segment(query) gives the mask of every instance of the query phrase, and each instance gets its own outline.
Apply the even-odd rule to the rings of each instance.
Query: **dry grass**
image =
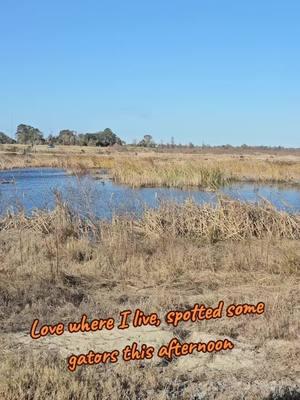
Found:
[[[295,155],[276,156],[268,154],[253,154],[240,156],[224,154],[197,154],[145,152],[132,148],[124,148],[123,150],[91,147],[59,146],[53,150],[43,146],[37,146],[33,149],[18,145],[8,147],[4,145],[0,149],[0,169],[35,167],[54,167],[63,168],[78,173],[83,173],[95,169],[104,168],[109,170],[113,179],[117,182],[129,185],[133,187],[152,186],[182,187],[189,186],[199,187],[213,190],[233,181],[300,184],[300,158]]]
[[[228,182],[220,168],[201,162],[192,162],[188,160],[183,163],[166,162],[166,161],[151,158],[142,160],[117,160],[112,171],[112,175],[115,181],[123,184],[127,184],[132,187],[153,186],[177,187],[194,186],[204,188],[215,189],[227,183]]]
[[[146,365],[139,367],[131,365],[117,365],[105,368],[97,367],[79,371],[74,374],[66,373],[63,361],[53,355],[43,356],[35,353],[24,358],[20,355],[15,355],[0,366],[1,379],[7,378],[7,384],[5,393],[0,390],[0,394],[5,400],[28,399],[67,400],[65,399],[92,400],[130,399],[139,400],[187,400],[210,399],[231,400],[235,399],[268,400],[297,400],[299,395],[297,388],[292,386],[288,378],[280,379],[273,383],[271,389],[264,383],[256,380],[252,370],[244,372],[244,379],[250,379],[244,394],[240,389],[234,389],[241,386],[241,380],[235,375],[224,377],[220,380],[218,374],[210,374],[210,379],[205,380],[206,373],[201,370],[202,376],[199,380],[199,371],[183,372],[177,373],[172,366],[155,368]],[[256,369],[263,374],[264,364]],[[270,371],[269,375],[276,379],[276,375]]]
[[[158,186],[179,187],[192,186],[210,189],[214,189],[234,181],[246,182],[293,183],[300,183],[300,162],[275,161],[252,159],[246,160],[237,158],[233,159],[212,158],[204,159],[200,158],[170,159],[153,158],[135,159],[117,159],[111,173],[116,181],[133,187],[150,186]]]
[[[164,204],[159,210],[146,212],[140,221],[116,217],[112,222],[86,221],[73,214],[65,204],[60,203],[52,213],[37,212],[32,218],[21,215],[4,217],[0,224],[0,318],[3,348],[0,365],[0,397],[5,400],[20,399],[35,400],[58,399],[205,399],[298,399],[297,371],[299,328],[299,283],[300,249],[299,245],[300,225],[299,215],[292,216],[277,211],[268,204],[258,206],[222,201],[216,208],[208,206],[201,207],[189,202],[183,205]],[[74,375],[67,371],[65,361],[57,350],[23,348],[17,340],[20,331],[27,332],[34,318],[50,323],[78,318],[85,312],[92,317],[117,316],[121,310],[139,308],[149,313],[155,311],[161,314],[173,308],[187,308],[197,302],[214,305],[221,299],[227,304],[241,302],[256,303],[264,300],[267,312],[259,318],[242,317],[230,320],[209,321],[199,324],[189,324],[172,332],[177,337],[192,338],[197,332],[231,337],[238,347],[232,351],[228,360],[224,355],[219,365],[214,357],[208,358],[198,355],[190,361],[177,359],[170,363],[141,362],[108,366],[81,367]]]
[[[106,222],[99,220],[86,220],[72,212],[66,203],[62,202],[59,193],[56,193],[57,205],[53,212],[35,211],[30,217],[23,213],[15,214],[9,214],[0,220],[0,231],[8,231],[12,229],[33,230],[38,233],[45,234],[53,233],[59,227],[62,238],[72,235],[77,237],[86,233],[92,234],[95,239],[101,239],[101,233],[108,229],[110,230],[116,226],[147,237],[154,237],[158,238],[163,236],[173,238],[180,237],[214,243],[225,240],[265,239],[281,239],[279,238],[300,240],[300,215],[277,210],[272,204],[265,200],[261,201],[259,205],[237,201],[220,197],[216,205],[209,204],[199,205],[192,200],[187,200],[182,204],[168,202],[163,202],[158,209],[146,209],[141,219],[135,219],[119,216],[114,217],[113,222]],[[106,236],[110,232],[105,232]]]
[[[77,172],[98,168],[111,168],[113,164],[113,159],[110,157],[105,155],[97,156],[61,154],[52,155],[46,154],[30,154],[32,153],[24,155],[17,154],[15,155],[1,155],[0,162],[0,170],[4,170],[16,168],[36,168],[41,167],[60,168]]]
[[[220,198],[217,207],[209,204],[200,206],[191,201],[187,201],[182,205],[175,203],[173,204],[167,203],[157,210],[150,209],[146,211],[142,220],[137,223],[141,232],[149,236],[155,235],[157,237],[164,235],[175,237],[185,237],[194,240],[205,240],[211,242],[216,242],[222,240],[240,240],[258,238],[275,238],[300,239],[300,216],[278,211],[276,208],[266,201],[261,202],[260,206]]]

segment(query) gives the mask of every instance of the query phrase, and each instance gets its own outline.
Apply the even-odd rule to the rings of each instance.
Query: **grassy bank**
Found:
[[[110,222],[82,220],[61,203],[50,213],[39,212],[30,218],[23,215],[2,218],[0,225],[1,294],[0,313],[1,335],[0,394],[3,399],[155,399],[283,399],[288,392],[294,400],[298,396],[296,367],[299,353],[299,305],[300,229],[300,215],[289,216],[265,204],[258,206],[222,201],[217,208],[189,203],[179,206],[165,203],[159,210],[148,210],[140,220],[117,218]],[[172,309],[185,309],[197,302],[214,305],[221,299],[228,304],[265,302],[266,312],[260,317],[243,317],[186,324],[179,328],[164,327],[171,335],[188,341],[196,337],[225,335],[233,340],[237,347],[228,355],[215,356],[201,355],[166,362],[150,361],[104,366],[81,367],[72,375],[67,369],[63,351],[71,345],[66,341],[61,348],[53,341],[48,349],[35,340],[24,345],[21,339],[28,330],[34,318],[38,318],[45,323],[66,322],[87,313],[91,318],[117,316],[121,310],[139,308],[147,313],[156,312],[160,314]]]
[[[204,155],[200,154],[138,152],[133,149],[119,151],[112,149],[84,148],[74,149],[67,146],[61,146],[57,149],[48,150],[41,146],[36,150],[16,147],[15,151],[0,151],[0,169],[39,167],[52,167],[63,168],[75,173],[85,173],[91,170],[102,168],[108,169],[112,178],[115,182],[128,185],[132,187],[154,186],[177,187],[195,187],[212,190],[232,182],[282,183],[295,184],[300,184],[300,160],[295,156],[282,158],[270,155],[265,156],[259,155],[235,156],[208,154]]]

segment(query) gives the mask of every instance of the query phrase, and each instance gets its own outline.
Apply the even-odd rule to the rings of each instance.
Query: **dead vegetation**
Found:
[[[207,189],[215,189],[233,182],[287,183],[300,183],[300,162],[286,162],[274,160],[268,160],[213,157],[204,158],[200,157],[176,158],[148,158],[139,159],[130,159],[122,158],[116,159],[115,163],[112,169],[112,175],[116,182],[127,184],[133,187],[152,186],[181,187],[192,186]]]
[[[115,182],[128,185],[132,187],[158,186],[175,187],[196,187],[210,190],[214,190],[232,182],[246,182],[300,184],[300,160],[298,155],[282,156],[267,154],[251,154],[239,156],[235,154],[230,155],[209,153],[205,154],[170,153],[148,152],[132,148],[120,151],[113,149],[100,149],[93,147],[79,148],[75,146],[61,146],[48,152],[43,146],[37,146],[37,149],[28,149],[14,146],[17,150],[13,152],[0,150],[0,169],[43,167],[53,167],[66,169],[72,173],[83,174],[96,169],[107,169]]]
[[[159,210],[147,210],[140,220],[121,217],[115,218],[111,221],[85,220],[74,213],[58,199],[57,208],[51,213],[37,212],[31,217],[21,214],[4,216],[0,222],[0,316],[2,349],[0,367],[0,397],[6,400],[19,399],[37,400],[56,399],[227,399],[296,399],[299,394],[296,365],[299,355],[299,282],[300,250],[299,246],[300,224],[299,216],[277,211],[269,204],[249,205],[222,199],[217,206],[198,206],[190,202],[183,205],[163,204]],[[117,317],[122,310],[140,308],[147,313],[156,312],[160,315],[170,309],[187,309],[197,302],[215,306],[221,298],[226,304],[266,302],[266,312],[258,318],[245,316],[229,320],[205,321],[175,329],[170,327],[172,336],[191,340],[199,335],[219,336],[225,335],[238,345],[228,356],[198,356],[158,363],[153,361],[79,368],[74,375],[67,371],[66,362],[58,347],[34,349],[33,344],[27,347],[22,345],[18,338],[22,332],[28,332],[33,319],[37,318],[46,323],[67,322],[86,313],[91,317]]]
[[[174,238],[178,237],[212,243],[225,240],[264,239],[300,239],[300,215],[277,210],[272,204],[265,200],[261,201],[259,205],[237,201],[220,197],[216,205],[209,204],[199,205],[192,200],[187,200],[182,204],[163,201],[158,209],[147,209],[141,218],[135,219],[124,216],[115,216],[112,222],[105,222],[101,220],[85,219],[72,212],[68,205],[61,200],[57,193],[57,207],[51,212],[35,211],[29,216],[23,213],[13,214],[9,213],[0,220],[0,231],[5,231],[13,229],[31,230],[43,234],[51,234],[59,228],[61,241],[71,235],[77,238],[88,233],[96,240],[101,240],[103,236],[109,235],[111,230],[129,229],[132,235],[141,235],[147,238],[152,236],[157,238],[164,237]]]

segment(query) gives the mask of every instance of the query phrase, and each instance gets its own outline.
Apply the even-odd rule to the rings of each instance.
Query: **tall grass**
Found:
[[[300,184],[300,161],[296,158],[285,160],[274,156],[262,159],[256,155],[238,157],[211,154],[206,157],[202,155],[191,155],[182,153],[150,154],[142,152],[140,153],[127,151],[122,153],[115,150],[102,150],[97,152],[97,148],[77,149],[77,151],[62,146],[52,153],[40,150],[36,152],[29,151],[17,152],[0,152],[0,169],[35,167],[54,167],[63,168],[78,174],[87,173],[91,170],[103,168],[108,169],[112,178],[116,182],[134,187],[156,186],[177,187],[181,188],[189,186],[213,190],[234,181],[239,182],[277,183]]]
[[[41,167],[60,168],[68,170],[72,172],[83,172],[87,173],[89,170],[97,168],[112,168],[113,164],[113,158],[109,156],[103,155],[74,154],[70,153],[64,154],[56,154],[30,153],[25,155],[17,154],[12,155],[4,154],[0,154],[0,170],[4,170],[16,168],[37,168]]]
[[[229,200],[220,199],[216,207],[210,204],[199,206],[192,201],[188,201],[183,204],[173,204],[167,203],[157,210],[150,209],[146,211],[142,219],[136,222],[139,231],[148,236],[151,235],[159,236],[168,235],[174,237],[184,237],[192,239],[200,239],[212,242],[224,240],[241,240],[257,238],[275,238],[300,239],[300,214],[290,215],[288,213],[279,211],[268,202],[263,202],[259,205],[255,205]]]
[[[129,159],[117,161],[112,172],[113,177],[116,182],[129,185],[133,187],[154,186],[176,187],[195,186],[193,187],[215,189],[227,183],[225,176],[219,167],[209,166],[202,163],[195,163],[188,161],[185,163],[170,163],[162,161],[158,162],[152,159],[146,160],[132,160]]]
[[[280,387],[293,387],[296,379],[298,324],[300,245],[300,215],[290,215],[276,210],[268,204],[254,205],[222,200],[215,206],[200,206],[190,202],[180,205],[165,203],[157,210],[147,210],[139,220],[126,217],[116,217],[111,221],[87,220],[74,213],[58,195],[56,208],[51,212],[36,211],[31,217],[21,213],[3,216],[0,221],[0,321],[1,327],[0,398],[5,400],[88,399],[159,399],[166,400],[200,398],[210,400],[266,398],[274,389],[274,381]],[[79,319],[84,312],[91,318],[112,316],[117,319],[121,310],[138,308],[147,313],[156,312],[160,315],[171,309],[186,309],[197,302],[215,306],[221,298],[226,304],[266,302],[266,313],[258,318],[243,317],[185,325],[184,329],[171,331],[172,336],[185,337],[188,342],[198,340],[204,336],[227,335],[236,343],[236,349],[228,355],[185,357],[168,363],[144,362],[120,363],[110,366],[83,366],[73,374],[68,372],[62,350],[67,351],[73,343],[66,339],[61,350],[54,339],[49,342],[26,340],[31,322],[36,318],[45,323],[67,322]],[[79,343],[76,354],[82,350]],[[249,386],[249,381],[257,383]]]
[[[300,184],[300,163],[294,162],[273,161],[253,159],[248,160],[240,159],[226,159],[218,158],[214,159],[192,158],[181,158],[183,159],[169,158],[163,159],[162,158],[142,158],[129,159],[116,159],[115,164],[112,170],[112,175],[115,181],[120,183],[127,184],[133,187],[154,186],[179,187],[181,188],[187,186],[198,187],[206,189],[215,189],[235,181],[240,182],[295,183]]]
[[[279,211],[267,201],[263,201],[259,204],[252,204],[221,198],[216,205],[207,204],[199,205],[192,200],[188,200],[182,204],[165,201],[158,209],[146,209],[140,219],[126,216],[117,216],[110,222],[94,219],[86,219],[73,212],[68,205],[58,196],[56,208],[52,212],[36,211],[30,216],[21,213],[5,215],[0,221],[0,231],[7,231],[11,229],[33,230],[42,234],[49,234],[59,229],[61,242],[69,236],[77,237],[84,234],[92,234],[96,238],[98,234],[106,228],[112,229],[116,227],[133,232],[139,235],[161,237],[165,235],[176,237],[184,237],[190,239],[203,239],[212,242],[227,240],[261,239],[266,238],[287,239],[300,240],[300,214],[290,214],[284,211]]]

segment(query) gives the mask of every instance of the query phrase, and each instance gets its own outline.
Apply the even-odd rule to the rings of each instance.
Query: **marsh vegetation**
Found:
[[[124,184],[134,187],[161,186],[174,187],[195,187],[212,190],[233,182],[286,183],[300,185],[300,157],[292,153],[288,155],[261,154],[231,155],[226,154],[217,155],[213,153],[188,154],[177,152],[163,153],[152,151],[141,151],[137,148],[123,148],[119,150],[108,148],[68,146],[61,146],[54,149],[49,149],[44,146],[37,146],[30,148],[20,145],[12,146],[2,145],[0,152],[0,169],[39,167],[53,167],[67,169],[77,174],[96,169],[107,169],[115,182]]]
[[[118,216],[111,221],[82,219],[58,198],[56,208],[51,212],[37,212],[30,217],[23,214],[2,218],[0,223],[1,295],[0,313],[2,330],[1,337],[2,344],[0,390],[2,398],[51,399],[123,399],[127,398],[146,399],[202,399],[270,398],[271,394],[290,393],[297,395],[298,321],[300,251],[299,253],[300,217],[280,212],[268,204],[251,205],[233,201],[221,201],[217,207],[197,205],[191,202],[180,205],[166,204],[156,210],[148,210],[140,220]],[[237,349],[221,359],[202,355],[192,356],[188,364],[177,358],[170,363],[144,362],[79,368],[73,375],[67,371],[64,351],[70,346],[67,341],[59,346],[52,340],[50,348],[42,345],[24,344],[21,340],[35,318],[48,323],[67,322],[86,313],[91,317],[117,317],[121,310],[139,308],[148,313],[187,308],[200,301],[208,305],[217,304],[221,299],[228,303],[256,303],[262,300],[266,305],[266,312],[260,317],[242,317],[233,320],[205,321],[198,324],[188,324],[181,328],[168,328],[170,335],[180,339],[224,335],[236,343]],[[290,372],[283,377],[282,369]],[[238,384],[233,388],[232,379]]]
[[[163,400],[180,399],[297,399],[299,395],[296,366],[299,358],[299,319],[300,215],[279,210],[269,202],[249,204],[223,197],[213,204],[198,204],[190,198],[180,203],[165,201],[155,208],[146,208],[138,217],[125,213],[114,213],[110,219],[99,218],[95,214],[82,215],[56,191],[56,204],[52,210],[36,210],[29,214],[20,208],[19,212],[2,214],[0,218],[0,318],[1,330],[0,397],[6,400],[23,399],[31,400],[66,399],[159,399]],[[192,187],[214,189],[233,181],[280,182],[299,184],[299,158],[274,158],[250,155],[246,157],[220,155],[135,153],[93,149],[63,151],[58,148],[32,152],[18,146],[14,151],[1,152],[0,168],[33,167],[56,167],[68,169],[79,176],[90,170],[106,168],[113,180],[137,188],[144,186]],[[198,301],[212,307],[222,300],[227,304],[250,304],[265,303],[264,315],[188,323],[181,327],[169,326],[153,332],[139,331],[139,340],[166,340],[173,337],[190,342],[200,340],[226,337],[236,345],[228,354],[213,355],[203,354],[169,360],[156,360],[79,368],[73,373],[68,372],[66,356],[85,350],[111,349],[113,343],[137,340],[137,331],[105,337],[103,333],[93,339],[63,337],[59,340],[32,341],[29,335],[30,326],[35,318],[46,324],[79,320],[84,313],[91,318],[117,318],[121,310],[138,308],[148,314],[155,312],[161,315],[171,309],[189,309]]]

